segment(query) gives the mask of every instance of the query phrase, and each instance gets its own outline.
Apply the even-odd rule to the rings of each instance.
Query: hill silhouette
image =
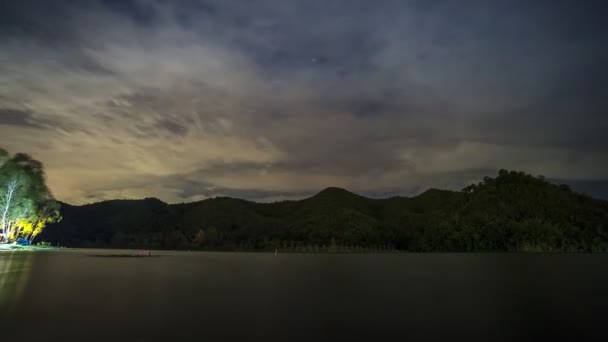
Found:
[[[550,183],[542,177],[534,177],[523,172],[501,170],[496,178],[487,177],[480,183],[471,185],[461,191],[431,189],[415,197],[395,197],[383,199],[366,198],[343,189],[331,187],[303,200],[259,203],[228,197],[219,197],[191,203],[168,204],[156,199],[106,201],[82,206],[62,205],[63,220],[48,227],[39,239],[63,246],[84,247],[154,248],[171,249],[322,251],[361,251],[394,250],[419,251],[608,251],[608,202],[573,192],[569,187]]]

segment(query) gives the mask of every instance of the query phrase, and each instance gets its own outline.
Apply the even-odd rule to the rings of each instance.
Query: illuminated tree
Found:
[[[59,206],[48,189],[42,163],[32,158],[28,154],[18,153],[11,157],[5,151],[0,149],[0,208],[2,236],[3,242],[11,242],[22,236],[30,241],[40,233],[47,223],[55,222],[60,219]]]
[[[45,202],[42,207],[38,207],[36,212],[33,212],[32,215],[27,215],[20,218],[15,225],[19,236],[27,239],[30,244],[35,237],[40,234],[47,224],[50,223],[58,222],[61,218],[59,210],[59,205],[55,200]]]
[[[14,216],[15,210],[16,205],[15,205],[17,193],[21,186],[20,180],[15,178],[7,180],[1,199],[2,220],[1,222],[4,234],[4,239],[8,239],[12,237],[12,224]]]

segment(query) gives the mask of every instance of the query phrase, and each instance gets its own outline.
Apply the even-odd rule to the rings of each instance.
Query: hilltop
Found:
[[[328,188],[304,200],[269,203],[259,203],[228,197],[221,197],[183,204],[168,204],[156,199],[106,201],[82,206],[62,205],[63,221],[50,225],[39,239],[63,246],[79,247],[161,248],[165,249],[284,250],[302,251],[335,250],[479,251],[608,251],[608,202],[576,193],[566,186],[553,184],[541,177],[534,177],[523,172],[501,170],[496,178],[489,177],[460,191],[431,189],[415,197],[395,197],[384,199],[370,199],[340,188]]]

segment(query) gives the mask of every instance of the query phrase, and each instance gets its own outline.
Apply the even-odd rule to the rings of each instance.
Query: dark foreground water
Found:
[[[472,254],[329,255],[325,254],[278,254],[161,252],[159,256],[147,258],[113,258],[92,256],[117,251],[82,251],[0,253],[0,341],[363,341],[414,341],[418,340],[457,341],[464,340],[497,341],[539,340],[549,337],[571,340],[608,340],[608,255]]]

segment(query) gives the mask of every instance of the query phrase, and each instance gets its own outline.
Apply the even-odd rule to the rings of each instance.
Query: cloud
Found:
[[[28,111],[10,108],[0,108],[0,125],[5,125],[21,127],[36,128],[43,128],[44,126],[41,122],[37,120],[33,113]]]
[[[607,50],[596,30],[603,30],[593,1],[572,8],[555,1],[553,12],[538,4],[478,2],[460,5],[450,1],[387,1],[377,5],[367,1],[262,1],[234,3],[214,1],[84,1],[77,4],[57,0],[48,5],[25,1],[10,3],[0,16],[0,116],[1,145],[11,151],[25,151],[44,161],[56,197],[74,204],[109,198],[158,197],[171,203],[222,195],[264,200],[305,196],[328,186],[340,186],[364,193],[417,194],[430,186],[457,189],[503,167],[520,169],[554,178],[577,180],[598,180],[608,173],[605,102]]]

